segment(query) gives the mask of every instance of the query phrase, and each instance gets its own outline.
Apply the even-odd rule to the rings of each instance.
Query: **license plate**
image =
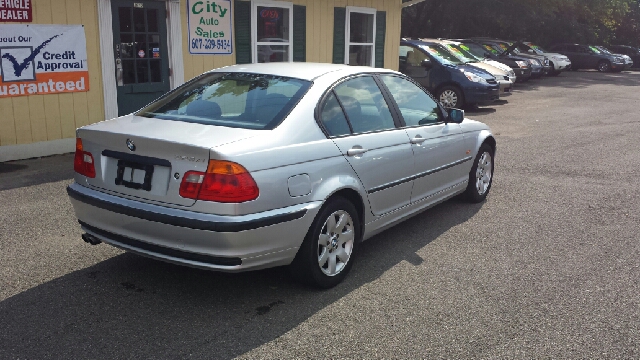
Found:
[[[134,189],[141,189],[147,191],[151,191],[151,181],[155,166],[147,164],[141,164],[124,160],[118,160],[117,169],[117,176],[115,180],[115,185],[123,186]]]

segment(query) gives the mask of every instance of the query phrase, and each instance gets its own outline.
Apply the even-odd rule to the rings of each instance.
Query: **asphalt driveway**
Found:
[[[80,239],[81,232],[64,189],[72,179],[72,156],[68,155],[0,164],[0,358],[413,358],[639,358],[640,348],[640,73],[604,74],[582,70],[519,85],[509,98],[497,105],[466,113],[468,117],[487,122],[497,135],[498,145],[494,184],[486,203],[474,205],[455,199],[428,210],[364,243],[349,278],[336,288],[325,292],[303,287],[289,279],[285,268],[239,274],[222,274],[176,266],[122,252],[108,245],[90,246]]]

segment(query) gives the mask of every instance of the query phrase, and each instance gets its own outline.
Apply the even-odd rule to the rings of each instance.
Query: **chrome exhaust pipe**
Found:
[[[90,234],[86,233],[83,233],[81,237],[85,242],[90,244],[93,245],[97,245],[101,243],[101,240],[100,240],[96,237]]]

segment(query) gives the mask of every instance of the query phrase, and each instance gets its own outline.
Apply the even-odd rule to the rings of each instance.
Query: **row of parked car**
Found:
[[[626,70],[633,66],[640,66],[640,53],[638,49],[628,46],[613,46],[609,49],[602,46],[593,46],[573,44],[563,44],[555,45],[548,51],[533,43],[522,41],[507,41],[489,38],[449,39],[418,39],[402,38],[400,46],[400,71],[411,77],[431,92],[445,107],[452,108],[470,107],[491,103],[502,97],[510,95],[515,82],[523,82],[544,76],[556,76],[565,70],[596,69],[603,72]]]

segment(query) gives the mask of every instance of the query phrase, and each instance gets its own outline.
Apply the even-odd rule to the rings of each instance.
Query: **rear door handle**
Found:
[[[426,138],[424,138],[419,135],[418,135],[410,140],[410,142],[413,144],[420,144],[425,141],[426,141]]]
[[[369,150],[367,149],[359,148],[355,148],[355,147],[348,150],[347,153],[348,156],[354,156],[361,155],[367,152]]]

